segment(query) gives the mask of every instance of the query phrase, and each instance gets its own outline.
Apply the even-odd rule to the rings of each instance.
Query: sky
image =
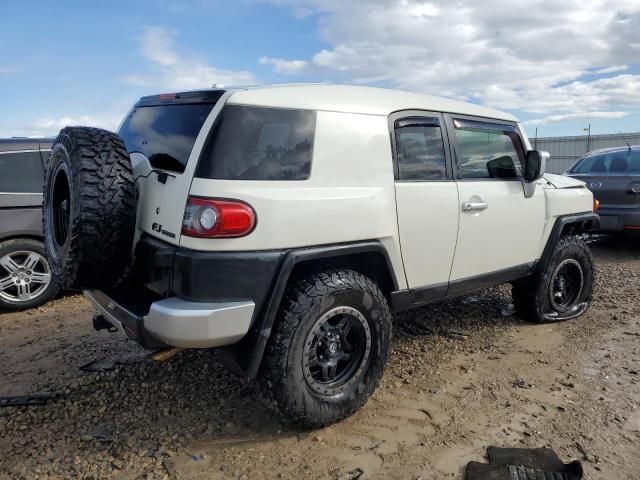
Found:
[[[211,87],[214,83],[227,86],[298,82],[350,83],[400,89],[464,100],[512,112],[522,121],[531,136],[583,135],[588,123],[592,133],[640,132],[640,0],[537,0],[509,2],[502,0],[360,0],[196,0],[60,1],[0,0],[0,137],[55,135],[64,125],[90,125],[115,130],[132,104],[142,95]]]

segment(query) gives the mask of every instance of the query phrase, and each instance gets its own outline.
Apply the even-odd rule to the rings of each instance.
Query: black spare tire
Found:
[[[66,127],[60,132],[53,145],[45,177],[44,193],[43,224],[46,253],[52,270],[64,288],[103,288],[115,284],[121,277],[128,262],[135,229],[136,205],[134,179],[130,159],[122,139],[116,134],[102,129],[85,127]]]

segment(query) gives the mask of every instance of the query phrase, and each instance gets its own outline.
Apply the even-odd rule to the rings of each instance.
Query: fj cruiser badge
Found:
[[[175,234],[166,230],[163,229],[161,224],[154,222],[152,225],[152,230],[161,234],[169,237],[170,238],[175,238]]]

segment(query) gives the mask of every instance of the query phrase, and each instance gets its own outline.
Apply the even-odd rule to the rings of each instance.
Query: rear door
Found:
[[[131,158],[138,192],[137,219],[138,235],[142,232],[179,246],[182,221],[187,198],[198,157],[215,117],[229,94],[221,91],[207,91],[145,97],[128,114],[118,132],[123,139]]]
[[[462,116],[446,115],[448,130],[455,152],[455,175],[460,199],[458,205],[459,219],[458,240],[451,273],[449,295],[512,279],[528,271],[539,255],[539,248],[545,223],[545,201],[543,189],[538,186],[532,198],[525,198],[521,171],[525,156],[524,144],[516,123]]]
[[[412,302],[417,303],[445,296],[456,244],[459,212],[458,205],[459,201],[457,187],[452,175],[449,148],[442,114],[422,111],[407,111],[390,116],[395,164],[395,186],[399,232],[403,262]]]
[[[42,206],[43,164],[38,149],[29,148],[21,151],[9,150],[0,151],[0,238],[18,235],[41,235],[42,218],[41,213]]]

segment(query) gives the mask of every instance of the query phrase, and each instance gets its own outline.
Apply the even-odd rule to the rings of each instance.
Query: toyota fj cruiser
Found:
[[[113,326],[149,349],[168,347],[203,348],[222,347],[227,364],[250,379],[260,376],[283,415],[310,425],[323,425],[344,418],[363,405],[378,385],[389,353],[392,334],[392,313],[511,281],[516,314],[534,323],[564,320],[582,315],[590,305],[594,275],[591,253],[579,234],[598,225],[591,192],[578,180],[543,174],[547,155],[533,150],[514,116],[481,106],[416,94],[364,87],[321,85],[293,85],[245,89],[210,90],[144,97],[129,111],[117,134],[93,128],[73,127],[63,129],[55,142],[46,176],[44,222],[47,250],[53,269],[66,287],[82,288],[97,311],[96,327]]]

